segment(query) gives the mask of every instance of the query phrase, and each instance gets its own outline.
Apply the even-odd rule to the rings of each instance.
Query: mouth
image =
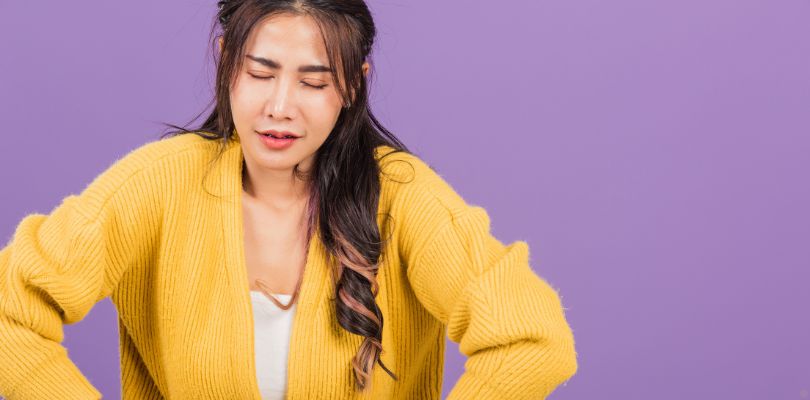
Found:
[[[266,137],[270,137],[278,139],[295,139],[300,137],[288,131],[283,131],[267,130],[269,131],[256,132],[261,135]]]

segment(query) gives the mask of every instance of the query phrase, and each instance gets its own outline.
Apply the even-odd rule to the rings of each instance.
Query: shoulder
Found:
[[[387,215],[391,220],[401,255],[407,259],[417,253],[448,227],[465,220],[465,216],[479,213],[482,208],[468,203],[444,177],[424,159],[412,153],[396,151],[388,146],[380,146],[377,151],[380,168],[381,191],[379,212]]]
[[[194,133],[188,133],[155,140],[148,142],[132,150],[116,161],[117,166],[121,168],[129,168],[133,172],[154,166],[164,160],[179,157],[190,157],[210,156],[212,151],[222,146],[222,139],[206,139]]]
[[[158,203],[157,197],[172,185],[174,180],[183,175],[182,171],[188,166],[196,165],[216,155],[221,144],[221,140],[209,140],[198,135],[189,133],[169,137],[148,142],[118,157],[86,186],[77,198],[81,210],[89,219],[96,219],[106,206],[116,197],[124,198],[128,201],[137,200],[154,204]]]
[[[397,197],[404,207],[433,207],[440,208],[451,214],[461,212],[469,206],[462,197],[442,175],[422,157],[409,152],[399,151],[387,145],[381,145],[375,150],[380,168],[380,178],[383,191],[391,197]]]

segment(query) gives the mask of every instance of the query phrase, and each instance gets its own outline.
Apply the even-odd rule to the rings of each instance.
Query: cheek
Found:
[[[231,110],[234,120],[234,122],[238,124],[244,118],[250,118],[250,116],[260,113],[263,102],[260,91],[248,85],[243,85],[235,87],[231,92],[230,97]]]
[[[241,84],[233,88],[231,92],[231,100],[232,104],[237,105],[243,106],[247,104],[251,103],[251,97],[255,97],[256,90],[245,84]]]
[[[323,96],[316,99],[310,99],[305,109],[305,115],[308,122],[313,128],[325,135],[329,133],[334,126],[341,109],[341,104],[331,97],[327,96]]]
[[[332,90],[325,89],[322,93],[311,94],[303,97],[307,103],[307,108],[309,115],[317,115],[317,119],[323,121],[334,121],[341,110],[342,104],[338,94]]]
[[[321,114],[331,114],[336,109],[340,109],[340,104],[330,95],[324,94],[322,95],[308,95],[302,96],[302,106],[307,109],[309,113],[317,110]]]

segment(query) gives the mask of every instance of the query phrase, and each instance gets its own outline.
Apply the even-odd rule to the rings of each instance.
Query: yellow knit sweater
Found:
[[[242,149],[237,138],[230,141],[222,159],[205,172],[220,143],[187,134],[147,143],[118,160],[77,195],[69,195],[47,215],[32,213],[21,220],[11,239],[0,252],[0,394],[13,399],[98,399],[101,395],[69,358],[63,342],[63,325],[81,321],[96,303],[109,295],[118,311],[123,399],[261,399],[255,375],[253,324],[243,242],[241,198]],[[543,399],[578,370],[574,341],[557,292],[530,268],[527,242],[519,241],[505,245],[490,234],[490,219],[482,207],[467,204],[435,171],[414,155],[399,153],[379,160],[383,170],[378,222],[382,233],[393,233],[382,254],[377,301],[384,316],[382,362],[400,378],[396,382],[376,364],[370,392],[364,395],[354,388],[351,361],[363,338],[341,329],[335,316],[327,254],[316,233],[310,244],[290,340],[288,367],[288,399],[440,399],[446,334],[467,358],[464,372],[447,399]],[[380,145],[377,157],[391,149]]]

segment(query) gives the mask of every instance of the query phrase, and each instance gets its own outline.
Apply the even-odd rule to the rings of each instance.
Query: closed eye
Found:
[[[312,85],[303,81],[301,83],[305,84],[304,85],[318,90],[323,89],[329,85],[323,84],[325,85]],[[247,74],[256,79],[263,80],[268,80],[274,77],[275,76],[259,76],[251,74]]]

